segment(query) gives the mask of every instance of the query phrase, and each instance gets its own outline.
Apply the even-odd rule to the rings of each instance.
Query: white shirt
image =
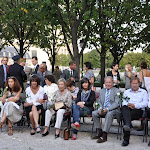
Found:
[[[54,83],[53,83],[49,86],[50,85],[45,85],[44,88],[44,92],[48,97],[48,101],[52,102],[51,101],[53,98],[54,94],[58,89],[59,91],[58,86],[58,85]]]
[[[134,104],[136,109],[145,109],[143,108],[147,107],[148,103],[148,96],[147,92],[143,89],[139,88],[138,91],[134,92],[134,91],[131,90],[133,89],[129,89],[124,92],[123,97],[128,97],[131,99],[127,100],[129,101],[123,100],[122,106],[126,105],[127,107],[128,103],[130,103]]]
[[[29,86],[26,90],[26,97],[29,97],[27,98],[26,98],[26,102],[29,103],[33,103],[33,105],[38,106],[36,105],[41,105],[41,103],[37,102],[37,100],[42,99],[43,99],[44,95],[44,88],[40,86],[40,87],[37,93],[35,94],[34,94]]]

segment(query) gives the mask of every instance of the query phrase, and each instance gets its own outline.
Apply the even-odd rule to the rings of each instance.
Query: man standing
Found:
[[[57,82],[60,78],[62,74],[62,71],[58,69],[60,68],[57,66],[56,65],[55,70],[53,73],[54,79],[55,77],[55,81],[57,84]]]
[[[8,57],[3,57],[2,61],[3,59],[3,63],[0,67],[0,88],[4,88],[4,85],[7,79],[7,69],[8,65],[7,67],[8,59]]]
[[[33,74],[37,74],[37,72],[39,68],[38,59],[36,56],[33,56],[32,59],[32,64],[34,65],[34,69],[32,73]]]
[[[40,85],[43,87],[45,84],[45,76],[48,75],[52,75],[52,73],[46,69],[48,67],[44,64],[41,64],[39,67],[39,72],[38,70],[37,75],[40,79]]]
[[[20,58],[20,65],[23,66],[24,69],[23,69],[27,77],[27,79],[24,83],[24,89],[26,89],[29,83],[30,77],[30,76],[32,73],[32,68],[27,66],[26,65],[26,59],[24,58]]]
[[[111,76],[107,76],[105,79],[105,87],[107,87],[100,90],[99,103],[100,106],[98,110],[92,112],[92,114],[94,125],[97,130],[98,134],[94,137],[91,138],[94,139],[98,139],[97,142],[98,143],[102,143],[107,141],[107,135],[111,126],[113,119],[116,115],[118,111],[119,104],[119,100],[118,93],[120,93],[120,90],[118,88],[114,87],[113,86],[113,78]],[[101,128],[100,119],[101,117],[105,117],[105,121],[104,125],[103,130]]]
[[[78,82],[79,80],[78,71],[76,69],[76,62],[75,61],[71,61],[69,64],[69,69],[67,69],[63,70],[62,78],[66,79],[64,80],[69,80],[70,78],[71,81]]]
[[[132,89],[129,89],[124,92],[123,97],[125,97],[129,98],[129,100],[125,100],[124,98],[122,105],[122,112],[124,124],[123,128],[124,136],[124,140],[122,144],[122,146],[127,146],[129,144],[130,134],[131,122],[132,120],[136,120],[141,118],[143,114],[143,111],[148,104],[148,95],[146,91],[146,90],[139,88],[140,82],[139,78],[135,77],[134,77],[130,80],[131,88]]]
[[[14,60],[14,64],[10,66],[9,65],[8,72],[8,77],[12,76],[16,77],[19,82],[21,87],[22,87],[22,92],[24,90],[23,83],[26,79],[27,81],[27,77],[23,69],[24,69],[23,66],[20,65],[20,55],[17,55],[11,58]]]

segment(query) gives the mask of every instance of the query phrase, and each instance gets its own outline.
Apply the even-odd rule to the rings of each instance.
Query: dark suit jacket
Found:
[[[69,80],[72,76],[75,80],[75,82],[78,82],[79,80],[78,71],[77,70],[73,70],[73,76],[70,75],[70,71],[68,69],[64,69],[66,70],[63,70],[62,78],[66,79],[64,80]]]
[[[24,89],[23,84],[24,81],[27,80],[27,77],[23,69],[24,69],[23,66],[22,66],[17,63],[15,63],[9,67],[8,73],[8,77],[12,76],[16,77],[19,82],[21,87],[23,88],[21,89]]]
[[[86,102],[85,103],[86,108],[87,106],[92,112],[94,110],[93,105],[93,104],[96,100],[95,92],[93,91],[91,91],[90,95]],[[80,90],[77,95],[77,99],[74,101],[77,103],[81,101],[81,92],[83,91]]]
[[[0,88],[4,88],[4,74],[3,65],[0,65]]]
[[[39,69],[39,64],[38,64],[35,69],[36,70],[31,73],[33,74],[37,74],[37,73]]]
[[[107,73],[107,76],[112,76],[113,77],[112,71],[111,71]],[[120,80],[120,75],[118,71],[117,73],[117,80],[121,81]]]

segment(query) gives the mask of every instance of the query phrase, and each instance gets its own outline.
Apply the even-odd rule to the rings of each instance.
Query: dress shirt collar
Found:
[[[142,92],[141,88],[140,88],[134,93],[138,92]],[[129,92],[135,92],[131,90],[133,89],[130,89]]]

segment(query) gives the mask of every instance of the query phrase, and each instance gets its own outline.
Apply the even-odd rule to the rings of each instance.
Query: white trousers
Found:
[[[45,126],[48,127],[49,127],[52,116],[55,112],[54,111],[46,110],[45,115]]]
[[[61,129],[60,128],[63,120],[63,116],[65,112],[65,109],[59,109],[57,112],[56,119],[55,128]]]

